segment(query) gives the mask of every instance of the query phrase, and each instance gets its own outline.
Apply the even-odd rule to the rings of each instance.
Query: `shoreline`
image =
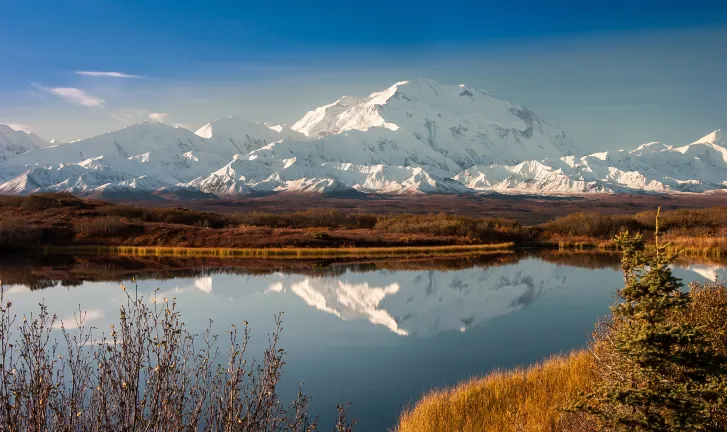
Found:
[[[483,252],[504,252],[511,251],[516,247],[514,242],[477,245],[417,246],[367,247],[309,248],[204,248],[161,246],[119,246],[97,245],[69,246],[49,246],[42,249],[47,253],[92,253],[97,255],[108,254],[113,254],[121,256],[171,256],[261,258],[326,258],[351,257],[448,256],[477,254]]]

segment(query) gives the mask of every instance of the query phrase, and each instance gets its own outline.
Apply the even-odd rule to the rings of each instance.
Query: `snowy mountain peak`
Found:
[[[48,141],[31,132],[23,130],[18,130],[6,124],[0,124],[0,161],[6,161],[28,151],[46,147],[50,145]]]
[[[726,144],[723,132],[719,129],[718,129],[701,138],[693,143],[691,144],[712,144],[724,147]]]
[[[230,117],[217,119],[203,126],[194,133],[203,138],[209,139],[216,135],[223,135],[230,132],[238,132],[244,129],[252,128],[255,129],[262,130],[261,126],[267,128],[267,126],[257,124],[257,123],[247,121],[231,115]]]
[[[292,130],[288,127],[284,125],[274,125],[267,123],[258,123],[245,120],[234,116],[218,119],[205,125],[195,132],[196,136],[221,143],[234,143],[240,152],[244,154],[257,149],[267,144],[285,139],[304,140],[308,140],[305,136]]]
[[[443,85],[425,77],[407,81],[401,81],[382,91],[373,93],[364,98],[345,97],[308,113],[292,128],[311,138],[321,138],[353,131],[388,130],[397,132],[399,136],[413,137],[427,147],[453,160],[462,169],[478,164],[489,164],[498,162],[517,163],[530,158],[557,157],[577,153],[577,149],[561,130],[542,121],[532,112],[518,105],[495,98],[485,91],[465,85]]]
[[[361,102],[360,98],[349,96],[344,96],[330,104],[322,106],[308,113],[290,128],[308,137],[319,137],[327,135],[331,133],[337,133],[341,130],[336,125],[339,116],[354,106]]]

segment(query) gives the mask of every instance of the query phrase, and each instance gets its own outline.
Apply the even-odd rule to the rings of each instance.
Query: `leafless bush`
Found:
[[[120,308],[119,322],[97,340],[93,338],[95,328],[84,325],[86,315],[79,311],[73,329],[65,328],[41,303],[38,315],[19,319],[12,312],[12,306],[0,292],[0,430],[5,431],[249,431],[317,431],[317,421],[308,414],[310,398],[300,390],[290,406],[283,406],[276,391],[283,369],[285,351],[277,345],[283,328],[280,315],[275,318],[276,330],[271,334],[261,362],[245,360],[250,333],[247,323],[240,330],[233,326],[225,338],[229,346],[226,362],[222,363],[216,337],[209,328],[202,335],[192,335],[185,328],[173,298],[149,302],[137,293],[129,294],[124,287],[126,302]],[[335,431],[349,432],[352,425],[346,420],[346,405],[340,405]],[[53,329],[60,327],[63,337],[58,341],[51,336]]]

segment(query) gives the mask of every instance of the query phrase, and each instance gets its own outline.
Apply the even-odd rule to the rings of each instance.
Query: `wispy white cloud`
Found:
[[[144,121],[152,121],[152,122],[169,124],[172,126],[179,126],[187,128],[186,126],[179,123],[169,123],[169,114],[162,112],[151,112],[145,109],[139,108],[123,108],[115,110],[111,113],[111,117],[118,121],[128,124],[138,123]]]
[[[148,119],[154,122],[163,123],[167,122],[168,114],[166,113],[161,113],[153,112],[148,114]]]
[[[131,124],[140,122],[147,119],[149,113],[147,110],[134,108],[123,108],[115,110],[111,113],[111,117],[116,120],[127,124]]]
[[[89,107],[103,107],[105,103],[103,99],[91,95],[80,89],[71,87],[59,87],[49,89],[50,92],[64,99],[69,102]]]
[[[46,92],[61,98],[70,103],[90,107],[95,107],[99,108],[104,107],[105,101],[101,98],[91,95],[80,89],[71,87],[57,87],[53,88],[45,87],[39,84],[31,83],[36,89]]]
[[[106,71],[77,71],[76,74],[85,76],[98,77],[118,78],[131,79],[137,79],[142,78],[141,76],[132,74],[128,74],[120,72]]]

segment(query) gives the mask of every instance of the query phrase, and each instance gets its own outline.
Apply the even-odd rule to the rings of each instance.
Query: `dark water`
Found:
[[[118,281],[123,280],[129,287],[132,274],[148,277],[138,281],[138,289],[147,296],[159,287],[158,297],[176,297],[186,325],[193,333],[202,331],[211,319],[219,332],[231,324],[249,320],[253,330],[250,353],[261,353],[273,326],[273,315],[284,311],[284,333],[281,341],[288,354],[281,395],[292,395],[299,381],[305,382],[305,391],[313,397],[313,407],[325,426],[340,400],[352,402],[351,415],[359,419],[359,431],[382,431],[393,426],[401,409],[431,388],[450,385],[494,369],[530,364],[548,356],[584,346],[595,321],[607,313],[615,291],[622,283],[617,256],[585,254],[534,256],[511,254],[464,260],[340,264],[310,262],[299,265],[258,263],[210,270],[193,268],[198,262],[145,262],[110,260],[106,268],[98,260],[74,259],[59,262],[10,262],[0,266],[0,278],[5,279],[5,297],[13,302],[17,314],[30,313],[42,301],[68,325],[79,308],[87,311],[88,323],[104,330],[117,320],[117,309],[124,299]],[[681,263],[674,273],[686,281],[725,278],[727,268],[709,264]],[[156,265],[166,270],[153,270]]]

